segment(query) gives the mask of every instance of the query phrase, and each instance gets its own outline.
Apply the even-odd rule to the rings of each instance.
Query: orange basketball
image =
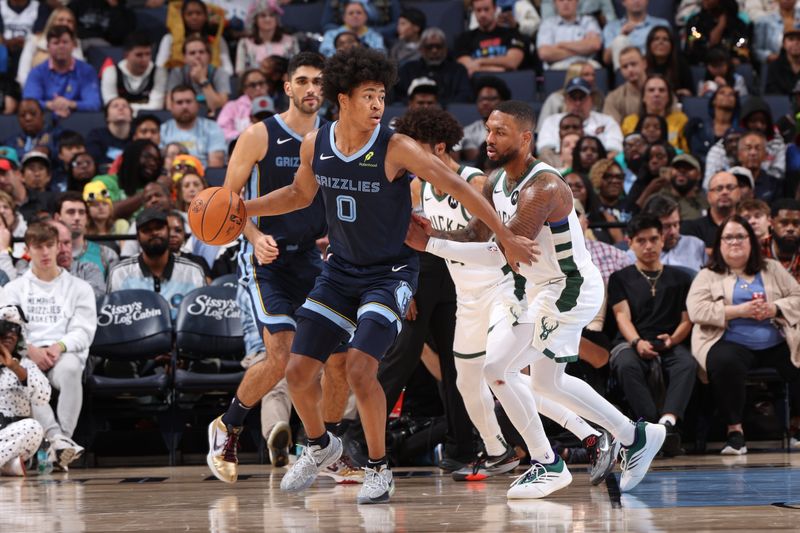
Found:
[[[212,245],[225,245],[236,239],[243,231],[247,216],[244,202],[237,194],[223,187],[209,187],[200,192],[192,201],[188,210],[188,219],[193,235],[205,243]]]

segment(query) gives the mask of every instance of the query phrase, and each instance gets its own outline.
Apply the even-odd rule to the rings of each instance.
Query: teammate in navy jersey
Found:
[[[338,104],[341,119],[305,136],[300,152],[300,166],[291,185],[246,203],[250,215],[272,216],[307,207],[320,190],[324,200],[332,254],[302,308],[297,311],[297,330],[286,374],[292,400],[309,436],[308,446],[281,482],[281,490],[298,491],[310,487],[320,470],[337,460],[343,450],[340,439],[326,431],[321,413],[319,374],[330,351],[345,339],[350,342],[347,358],[347,379],[355,395],[368,446],[369,461],[365,470],[365,480],[358,497],[358,503],[378,503],[388,501],[395,488],[385,456],[386,399],[377,379],[378,363],[399,332],[406,309],[415,289],[418,265],[413,251],[404,244],[411,212],[408,172],[426,176],[431,184],[458,199],[467,209],[493,229],[512,266],[533,260],[532,241],[512,235],[485,199],[440,160],[421,149],[416,142],[381,125],[386,90],[396,82],[396,66],[377,50],[357,48],[339,53],[327,60],[323,74],[323,96]]]
[[[323,201],[318,195],[307,208],[282,215],[248,220],[239,256],[239,273],[251,299],[254,317],[263,334],[267,357],[248,369],[227,412],[210,423],[208,465],[218,479],[230,483],[237,480],[236,445],[245,417],[251,408],[283,379],[295,328],[295,311],[304,301],[323,265],[315,242],[327,231]],[[291,103],[288,110],[249,127],[239,138],[229,165],[224,186],[242,194],[245,199],[253,199],[291,183],[299,162],[299,153],[303,136],[321,125],[318,111],[322,103],[321,78],[324,61],[318,54],[307,52],[296,55],[290,62],[285,90]],[[330,423],[340,420],[348,393],[343,355],[332,359],[327,373],[326,389],[336,401],[329,401],[334,414],[327,413]],[[288,453],[284,453],[292,436],[287,423],[278,422],[269,434],[270,456],[274,466],[283,466],[288,463]],[[344,465],[331,465],[335,475],[350,474],[348,481],[361,481],[364,475]]]

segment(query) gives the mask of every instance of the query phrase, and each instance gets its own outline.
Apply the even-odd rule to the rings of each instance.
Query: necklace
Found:
[[[647,281],[650,286],[651,297],[655,297],[656,293],[656,286],[658,281],[663,273],[663,267],[658,270],[657,274],[653,277],[651,277],[644,272],[637,264],[635,266],[637,270]]]

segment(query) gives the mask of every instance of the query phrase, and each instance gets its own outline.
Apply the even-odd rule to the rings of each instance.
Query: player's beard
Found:
[[[320,108],[322,102],[320,98],[312,107],[304,102],[303,103],[304,97],[293,96],[293,100],[294,106],[303,113],[310,114],[316,113]]]
[[[510,149],[502,154],[496,151],[496,159],[492,161],[499,167],[503,167],[515,159],[519,155],[520,151],[519,149]]]

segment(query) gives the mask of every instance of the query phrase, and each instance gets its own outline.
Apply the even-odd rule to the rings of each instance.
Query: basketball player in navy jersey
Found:
[[[342,340],[351,340],[347,356],[347,378],[356,399],[370,454],[364,481],[358,496],[358,503],[379,503],[388,501],[395,488],[385,455],[386,399],[377,379],[378,362],[396,338],[416,285],[418,265],[414,252],[404,244],[411,212],[408,172],[426,176],[431,184],[458,199],[469,211],[492,227],[511,265],[530,262],[533,258],[532,241],[511,235],[490,205],[467,182],[408,137],[393,132],[381,124],[386,91],[396,82],[396,66],[379,51],[357,48],[338,53],[327,60],[323,75],[323,96],[339,104],[341,119],[305,136],[300,151],[300,163],[293,184],[246,203],[250,215],[272,216],[307,207],[320,190],[324,200],[332,254],[303,306],[297,312],[297,329],[286,374],[292,400],[309,436],[307,448],[281,481],[281,490],[298,491],[308,488],[322,469],[336,461],[343,451],[340,439],[326,431],[320,409],[319,374],[328,355]]]
[[[295,328],[294,312],[304,301],[323,265],[315,241],[327,232],[322,198],[318,196],[304,209],[279,216],[258,218],[257,225],[248,220],[239,257],[239,269],[252,302],[253,314],[264,337],[267,357],[248,369],[227,412],[209,425],[209,450],[207,462],[217,479],[230,483],[236,482],[238,468],[236,452],[239,434],[248,411],[283,379]],[[249,127],[239,138],[229,164],[224,186],[238,193],[244,188],[243,198],[251,199],[291,183],[299,162],[299,151],[303,136],[321,125],[318,111],[322,103],[321,78],[324,59],[318,54],[304,51],[290,61],[285,89],[291,103],[288,110]],[[326,373],[326,391],[332,398],[327,413],[330,423],[340,420],[348,394],[344,371],[344,356],[331,358],[332,371]],[[279,452],[287,447],[292,435],[287,424],[279,422],[269,435],[270,456],[274,466],[283,466],[288,463],[288,455]],[[345,464],[329,465],[327,472],[340,482],[344,476],[349,481],[362,481],[363,474]]]

